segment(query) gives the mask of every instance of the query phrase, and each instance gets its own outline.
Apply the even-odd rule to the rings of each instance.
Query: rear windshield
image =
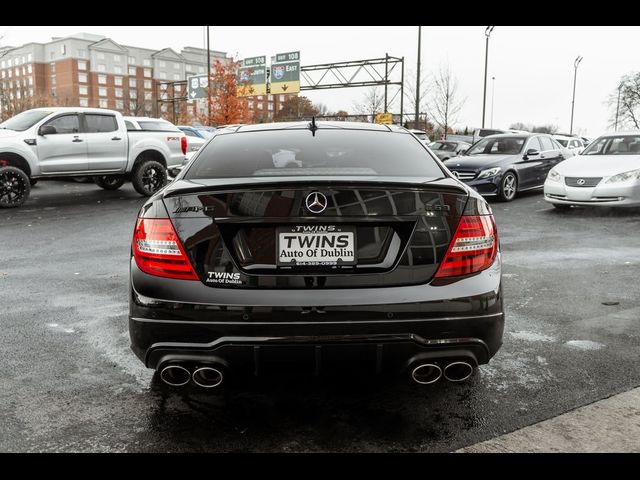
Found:
[[[141,130],[152,131],[179,131],[179,129],[174,125],[168,122],[157,120],[149,120],[151,121],[143,120],[139,120],[138,123],[141,129]]]
[[[184,179],[250,177],[271,177],[296,175],[307,176],[318,175],[341,176],[355,175],[374,176],[378,175],[385,176],[443,177],[443,172],[419,141],[407,133],[400,133],[339,129],[320,129],[313,134],[306,129],[247,132],[217,135],[205,146],[192,166],[185,175]]]

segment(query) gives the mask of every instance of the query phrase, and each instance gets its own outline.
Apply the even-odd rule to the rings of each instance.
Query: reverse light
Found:
[[[562,181],[562,177],[556,170],[552,169],[549,173],[547,177],[547,180],[553,182],[560,182]]]
[[[133,254],[139,269],[148,274],[169,278],[188,280],[199,280],[184,250],[172,224],[169,219],[155,219],[139,218],[136,224],[133,239]]]
[[[186,136],[182,136],[181,139],[181,146],[182,154],[185,155],[187,151],[187,140]]]
[[[624,182],[632,180],[640,180],[640,169],[634,170],[618,174],[610,177],[605,183],[615,183]]]
[[[493,168],[481,171],[477,178],[480,179],[493,177],[494,176],[501,172],[501,168],[499,167],[495,167]]]
[[[479,216],[462,216],[445,257],[436,273],[435,278],[451,277],[465,275],[482,271],[492,265],[496,257],[498,246],[497,231],[494,220],[492,215],[483,215]]]

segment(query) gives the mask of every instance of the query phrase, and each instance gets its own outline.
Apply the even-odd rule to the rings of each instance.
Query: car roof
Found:
[[[41,107],[39,108],[30,109],[30,110],[39,111],[49,111],[53,113],[73,112],[88,113],[103,113],[116,114],[120,112],[113,110],[99,108],[85,107]]]
[[[308,129],[311,123],[310,121],[297,121],[293,122],[266,123],[235,126],[220,127],[221,134],[238,133],[275,130]],[[376,124],[372,123],[360,122],[328,121],[317,121],[316,126],[320,129],[364,130],[387,132],[407,132],[405,128],[392,125]]]

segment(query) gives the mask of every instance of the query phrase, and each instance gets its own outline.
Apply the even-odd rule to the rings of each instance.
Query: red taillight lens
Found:
[[[138,218],[133,238],[133,252],[137,265],[143,272],[153,275],[175,279],[198,280],[197,276],[169,219],[148,219]]]
[[[437,278],[460,276],[481,271],[491,266],[495,259],[498,246],[497,231],[492,214],[481,216],[462,216],[453,239],[445,256],[435,276]]]
[[[184,137],[181,137],[181,147],[183,155],[186,154],[187,150],[187,140],[186,136],[182,136]]]

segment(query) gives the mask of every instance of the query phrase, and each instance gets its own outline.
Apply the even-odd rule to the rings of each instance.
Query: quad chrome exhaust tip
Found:
[[[449,364],[445,366],[443,374],[445,378],[449,381],[454,382],[461,382],[466,380],[472,376],[474,369],[472,365],[466,362],[462,361],[456,361]]]
[[[178,365],[168,365],[162,369],[160,373],[160,377],[163,382],[171,386],[177,387],[186,385],[190,381],[191,375],[188,369],[182,366]]]
[[[443,374],[442,369],[438,365],[429,363],[417,365],[412,371],[411,374],[412,379],[417,383],[422,384],[429,384],[437,382],[441,378]]]
[[[201,387],[206,388],[214,388],[223,383],[224,377],[223,373],[219,369],[212,367],[207,366],[203,367],[200,367],[195,370],[192,375],[192,378],[195,384]]]

